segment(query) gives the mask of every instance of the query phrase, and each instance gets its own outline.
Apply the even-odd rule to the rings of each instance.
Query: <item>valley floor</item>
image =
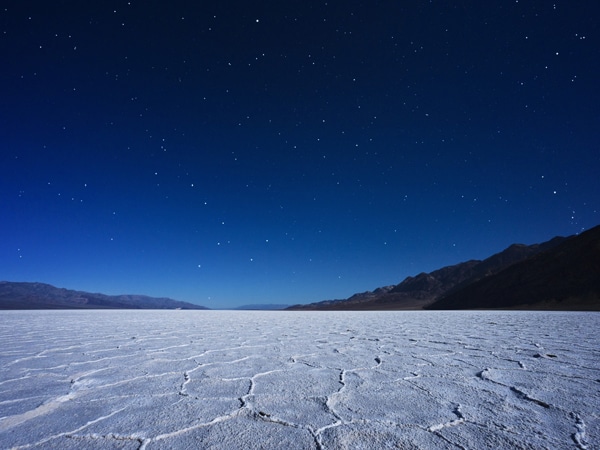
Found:
[[[209,448],[218,449],[302,449],[417,448],[425,449],[600,448],[600,313],[498,311],[494,312],[389,312],[131,311],[0,311],[0,448],[123,449]]]

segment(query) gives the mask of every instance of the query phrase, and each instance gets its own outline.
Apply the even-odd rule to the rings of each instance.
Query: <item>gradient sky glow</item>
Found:
[[[390,1],[129,1],[7,1],[0,12],[0,233],[0,280],[39,281],[62,287],[110,294],[131,293],[170,297],[218,308],[254,303],[303,303],[336,298],[402,281],[406,276],[475,258],[485,258],[515,242],[532,243],[579,232],[600,224],[600,42],[597,1],[394,2]]]

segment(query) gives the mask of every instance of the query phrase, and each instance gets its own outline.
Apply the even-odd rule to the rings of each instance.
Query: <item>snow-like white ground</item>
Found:
[[[194,311],[0,311],[0,448],[105,449],[393,449],[600,448],[600,313],[468,312],[272,312]]]

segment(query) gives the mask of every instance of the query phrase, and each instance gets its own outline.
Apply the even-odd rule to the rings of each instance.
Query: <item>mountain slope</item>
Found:
[[[506,268],[492,277],[486,278],[449,293],[430,305],[426,309],[469,309],[494,308],[600,310],[600,226],[569,238],[557,246]]]
[[[553,248],[567,239],[562,237],[555,237],[549,241],[539,244],[530,245],[514,244],[499,253],[495,254],[484,260],[472,260],[439,269],[430,273],[422,273],[412,277],[408,277],[398,285],[379,288],[372,292],[368,291],[343,300],[333,300],[303,305],[296,305],[287,309],[301,310],[396,310],[421,309],[450,293],[456,290],[480,280],[491,276],[516,263]]]
[[[167,298],[157,298],[140,295],[122,295],[112,296],[96,293],[90,293],[65,289],[42,283],[14,282],[0,281],[0,309],[179,309],[208,309],[201,306],[185,302],[178,301]]]

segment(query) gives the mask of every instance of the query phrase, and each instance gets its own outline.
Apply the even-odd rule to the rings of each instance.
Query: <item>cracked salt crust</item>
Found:
[[[240,448],[341,449],[370,448],[572,448],[585,449],[600,448],[600,352],[598,348],[599,313],[489,312],[320,312],[161,311],[0,311],[0,448],[72,449],[91,448],[147,449],[178,448]]]

